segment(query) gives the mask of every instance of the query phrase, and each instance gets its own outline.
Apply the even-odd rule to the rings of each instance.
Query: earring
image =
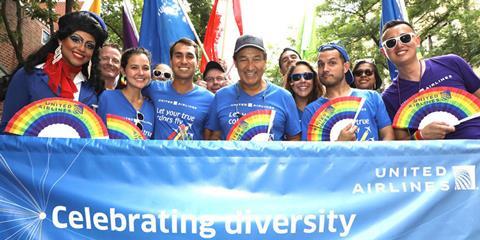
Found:
[[[61,44],[59,44],[57,48],[56,48],[54,53],[54,57],[52,61],[52,64],[55,64],[62,59]]]
[[[89,78],[91,75],[91,71],[92,63],[91,59],[88,64],[87,70],[88,76]]]

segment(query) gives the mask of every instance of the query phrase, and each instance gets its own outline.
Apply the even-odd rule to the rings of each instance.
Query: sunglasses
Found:
[[[143,130],[143,126],[141,122],[142,121],[144,120],[144,116],[141,112],[137,111],[136,116],[136,118],[134,120],[136,126],[141,130]]]
[[[385,40],[382,44],[385,47],[389,49],[390,49],[394,48],[397,44],[398,40],[399,40],[404,44],[406,44],[412,41],[413,37],[417,36],[414,34],[416,33],[405,33],[396,37]]]
[[[162,73],[162,72],[158,70],[154,70],[153,73],[154,76],[157,77],[161,77],[163,73],[164,78],[169,79],[171,78],[171,73],[165,72]]]
[[[365,70],[357,70],[353,72],[354,76],[359,77],[363,75],[364,73],[367,76],[371,76],[373,75],[373,71],[369,70],[371,69],[367,69]]]
[[[291,80],[295,82],[298,81],[303,78],[305,80],[312,80],[314,78],[314,74],[311,72],[305,72],[303,73],[295,74],[291,74],[290,77]]]

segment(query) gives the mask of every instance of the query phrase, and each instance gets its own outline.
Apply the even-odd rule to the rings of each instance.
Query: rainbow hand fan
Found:
[[[271,140],[270,132],[273,125],[273,121],[275,117],[275,110],[256,110],[249,113],[239,119],[231,128],[225,140],[243,140],[250,141],[248,140],[257,141],[267,141]]]
[[[395,115],[392,126],[395,128],[404,128],[423,129],[425,126],[434,121],[442,121],[452,125],[456,125],[464,121],[480,116],[480,99],[464,90],[451,87],[435,87],[418,93],[412,96],[403,103]]]
[[[146,138],[142,131],[130,121],[120,116],[111,114],[106,114],[106,122],[109,135],[110,139],[124,139],[137,140],[142,139],[140,140],[145,140]]]
[[[31,103],[23,108],[12,117],[5,129],[5,132],[18,135],[30,136],[47,137],[74,138],[108,138],[107,130],[99,116],[91,109],[83,103],[63,98],[46,98]]]
[[[363,105],[364,101],[362,98],[353,96],[348,96],[344,97],[339,97],[331,100],[323,104],[313,115],[308,125],[307,134],[307,141],[335,141],[338,137],[341,130],[351,123],[354,123]]]

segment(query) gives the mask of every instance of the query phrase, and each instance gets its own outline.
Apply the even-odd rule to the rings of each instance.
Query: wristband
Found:
[[[424,139],[422,135],[420,130],[419,130],[415,131],[415,132],[412,137],[413,137],[414,140],[422,140]]]

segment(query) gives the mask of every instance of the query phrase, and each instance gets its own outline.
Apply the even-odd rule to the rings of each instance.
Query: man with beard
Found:
[[[330,140],[347,141],[358,141],[391,140],[395,139],[390,119],[387,114],[386,109],[381,97],[377,92],[370,90],[353,89],[349,86],[353,81],[353,76],[350,70],[350,60],[346,50],[342,47],[334,43],[330,43],[321,46],[319,49],[318,60],[317,64],[319,79],[326,89],[326,94],[310,104],[305,108],[302,120],[302,139],[307,141],[308,129],[310,128],[321,127],[319,126],[311,126],[317,123],[311,120],[317,110],[330,100],[340,97],[351,96],[359,97],[364,99],[364,103],[359,111],[358,118],[341,129],[338,136],[332,136]]]

